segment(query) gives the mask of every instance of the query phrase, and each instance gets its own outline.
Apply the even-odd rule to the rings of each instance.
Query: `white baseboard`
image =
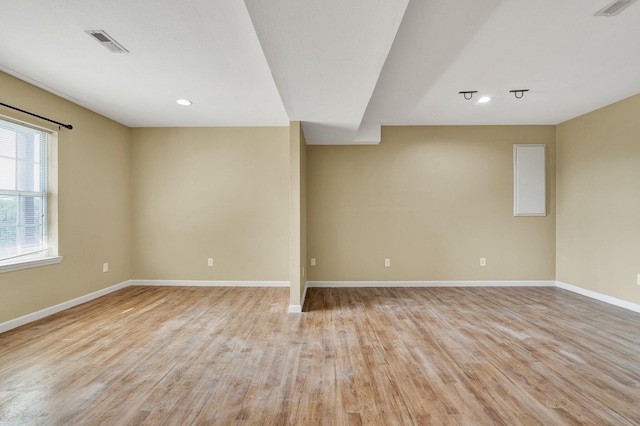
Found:
[[[308,288],[323,288],[402,287],[520,287],[524,286],[547,287],[556,287],[636,312],[640,312],[640,305],[585,289],[559,281],[533,280],[535,281],[307,281],[301,298],[301,305],[289,305],[289,313],[301,313],[306,297]],[[5,322],[0,324],[0,334],[7,331],[92,300],[129,286],[135,285],[148,286],[202,286],[259,287],[287,287],[291,284],[287,281],[216,281],[194,280],[129,280],[53,306]]]
[[[290,305],[289,309],[289,313],[301,313],[305,301],[308,288],[368,288],[413,287],[521,287],[525,286],[548,287],[555,287],[555,281],[543,281],[539,280],[531,281],[524,281],[519,281],[307,281],[304,290],[301,300],[301,305]]]
[[[288,313],[302,313],[302,305],[289,305],[289,308]]]
[[[0,324],[0,333],[2,333],[26,324],[43,318],[100,297],[129,286],[131,281],[126,281],[121,283],[111,286],[65,302],[60,303],[50,307],[22,316],[5,322]]]
[[[114,285],[80,297],[7,321],[0,324],[0,334],[26,324],[43,318],[113,292],[132,285],[149,286],[216,286],[245,287],[289,287],[289,281],[219,281],[187,280],[130,280]]]
[[[308,281],[304,291],[306,296],[306,288],[358,288],[373,287],[377,288],[392,287],[527,287],[556,287],[564,289],[610,304],[637,312],[640,312],[640,305],[620,299],[609,296],[558,281],[544,280],[520,280],[516,281]]]
[[[305,300],[307,292],[307,290],[309,287],[309,282],[306,282],[305,285],[301,299],[300,305],[291,305],[290,304],[288,313],[302,313],[302,308],[304,305]]]
[[[131,285],[142,286],[187,286],[210,287],[290,287],[290,281],[230,281],[208,280],[146,280],[135,279],[131,280],[130,279]]]
[[[554,287],[557,282],[550,280],[531,280],[495,281],[486,280],[488,281],[307,281],[307,287],[312,288],[338,288],[342,287],[346,288],[365,287],[377,287],[381,288],[388,287],[526,287]]]
[[[640,305],[620,299],[609,296],[579,287],[562,282],[556,280],[556,287],[563,289],[594,299],[610,304],[630,310],[636,312],[640,312]]]

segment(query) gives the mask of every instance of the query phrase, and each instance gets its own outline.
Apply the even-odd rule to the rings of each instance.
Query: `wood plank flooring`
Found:
[[[401,288],[309,289],[304,314],[288,314],[288,288],[131,287],[0,335],[0,425],[136,424],[367,425],[489,425],[640,424],[640,315],[555,288]]]

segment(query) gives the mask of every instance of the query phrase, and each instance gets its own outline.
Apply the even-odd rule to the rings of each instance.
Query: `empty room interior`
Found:
[[[0,424],[365,424],[544,424],[640,424],[640,5],[635,0],[489,1],[402,0],[86,1],[0,1]]]

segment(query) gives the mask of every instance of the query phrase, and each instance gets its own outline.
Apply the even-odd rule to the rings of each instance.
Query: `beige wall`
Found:
[[[132,204],[132,266],[134,279],[288,281],[289,131],[287,127],[273,128],[141,128],[132,130],[132,161],[133,175]],[[207,258],[214,258],[214,267],[207,267]]]
[[[65,259],[59,264],[0,274],[0,323],[46,308],[127,280],[130,276],[130,130],[126,127],[10,76],[0,73],[0,90],[3,102],[74,126],[73,130],[61,129],[58,134],[59,253]],[[1,107],[0,114],[54,130],[58,128],[41,120]],[[109,262],[109,273],[102,273],[103,262]]]
[[[173,128],[131,129],[0,72],[1,101],[75,125],[73,130],[60,130],[58,139],[59,187],[59,253],[65,258],[61,264],[0,274],[0,323],[132,279],[296,281],[291,289],[291,305],[299,304],[306,280],[557,280],[639,304],[640,288],[635,281],[640,269],[640,192],[639,95],[557,126],[384,127],[379,146],[306,146],[299,121],[286,128]],[[512,147],[514,143],[547,143],[547,217],[513,217]],[[45,122],[2,107],[0,114],[57,130]],[[487,267],[479,267],[478,258],[487,257]],[[102,273],[102,262],[109,262],[109,273]],[[318,259],[315,268],[308,265],[310,256]],[[206,267],[208,257],[214,258],[215,267]],[[391,268],[384,268],[384,258],[391,258]],[[556,137],[558,141],[556,180]],[[556,188],[558,201],[556,225]]]
[[[291,305],[301,305],[303,292],[306,285],[308,269],[307,262],[307,154],[307,146],[300,121],[290,122],[290,166],[289,185],[290,193],[289,200],[290,204],[289,235],[290,240],[289,247],[290,304]]]
[[[634,303],[640,303],[640,288],[637,284],[637,275],[640,270],[640,94],[625,100],[564,123],[557,127],[558,162],[557,173],[558,208],[557,213],[557,280],[563,282]]]
[[[380,146],[308,146],[308,253],[317,260],[317,266],[310,268],[309,279],[314,281],[341,280],[555,280],[555,130],[553,126],[458,126],[454,127],[384,127]],[[513,217],[513,146],[517,143],[547,143],[547,163],[548,215],[544,217]],[[479,257],[487,258],[487,267],[479,267]],[[384,258],[391,258],[391,268],[384,268]]]
[[[300,210],[301,214],[300,233],[301,248],[300,252],[299,263],[303,269],[301,272],[300,292],[301,294],[301,299],[308,279],[309,268],[308,261],[308,235],[307,226],[308,211],[307,176],[307,145],[302,126],[299,127],[300,142]]]

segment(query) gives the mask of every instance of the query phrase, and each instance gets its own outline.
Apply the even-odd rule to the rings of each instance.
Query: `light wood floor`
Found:
[[[554,288],[499,288],[309,289],[305,314],[288,314],[288,288],[242,288],[131,287],[0,336],[0,424],[254,424],[258,425],[427,424],[542,424],[640,424],[640,315]]]

